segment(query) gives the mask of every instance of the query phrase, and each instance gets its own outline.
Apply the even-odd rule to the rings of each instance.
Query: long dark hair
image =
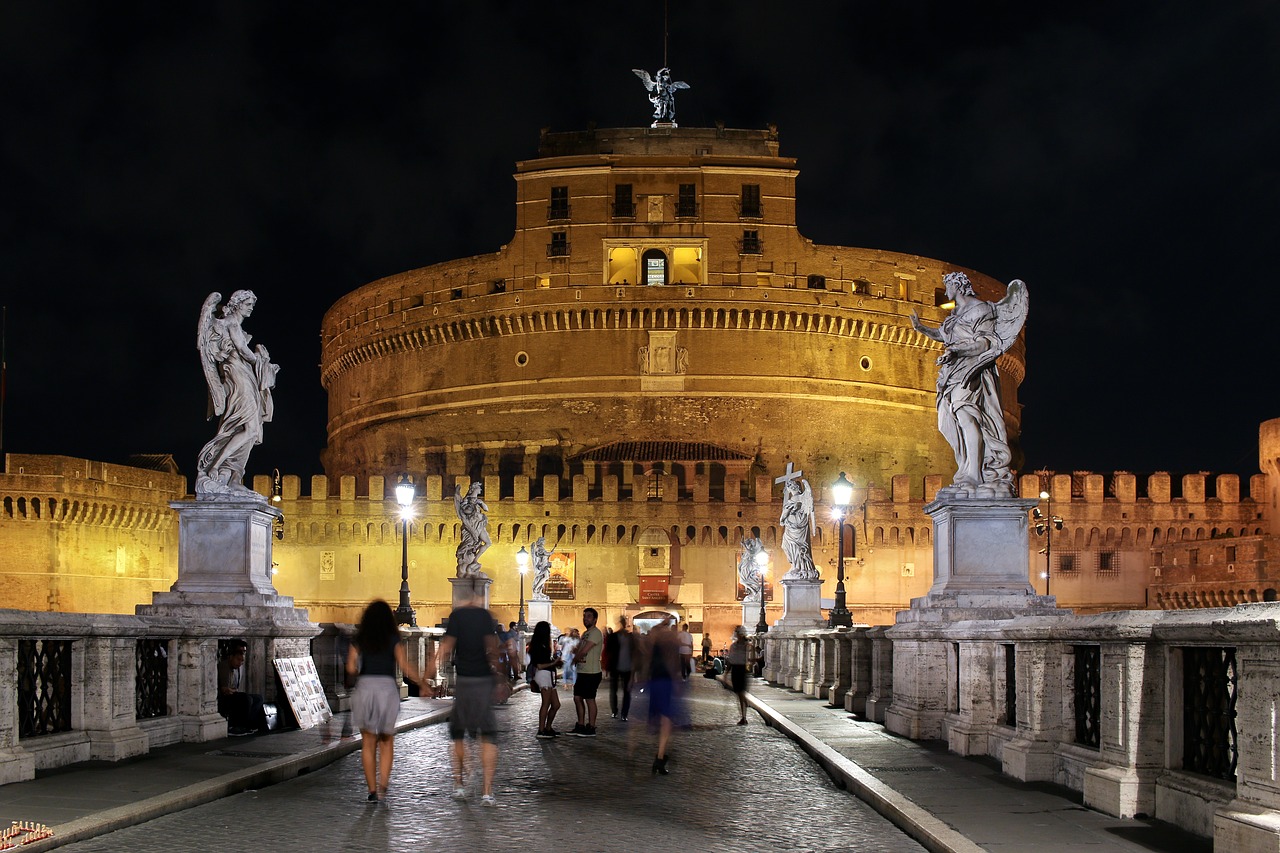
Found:
[[[548,659],[551,657],[551,642],[550,623],[546,621],[540,621],[535,625],[530,642],[530,655],[539,650],[543,651]]]
[[[379,653],[392,646],[398,638],[399,634],[392,609],[385,600],[378,599],[371,602],[366,608],[361,618],[354,641],[362,653]]]

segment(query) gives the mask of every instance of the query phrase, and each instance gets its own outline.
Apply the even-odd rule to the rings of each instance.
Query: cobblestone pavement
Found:
[[[498,808],[481,807],[476,779],[467,802],[452,801],[446,725],[436,725],[398,735],[391,793],[384,804],[367,804],[358,752],[311,774],[261,790],[247,792],[61,849],[78,853],[94,851],[314,851],[318,850],[479,851],[531,844],[544,851],[705,851],[918,851],[924,849],[856,798],[836,788],[820,769],[788,739],[749,713],[750,726],[736,727],[737,707],[732,695],[710,680],[694,678],[689,681],[690,728],[673,736],[669,776],[650,775],[656,740],[645,724],[647,702],[638,694],[628,724],[608,717],[607,687],[600,692],[602,714],[596,739],[563,736],[551,742],[534,738],[538,697],[521,692],[498,711],[501,757],[495,786]],[[564,691],[557,729],[567,730],[574,722],[571,698]]]

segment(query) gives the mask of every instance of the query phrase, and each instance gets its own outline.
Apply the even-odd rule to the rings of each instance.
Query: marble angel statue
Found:
[[[649,93],[649,99],[654,106],[653,122],[652,127],[656,127],[661,123],[676,127],[675,116],[674,97],[677,90],[691,88],[685,81],[672,81],[670,68],[661,68],[654,78],[644,69],[632,69],[644,84]]]
[[[761,567],[757,561],[757,555],[763,551],[763,543],[759,538],[747,537],[742,540],[742,550],[738,570],[739,583],[743,586],[746,592],[744,601],[759,601],[763,591],[763,573]]]
[[[489,508],[480,495],[483,485],[478,481],[473,481],[469,486],[464,496],[460,483],[455,489],[455,510],[462,524],[461,540],[456,550],[457,564],[456,577],[484,577],[479,558],[492,544],[487,528],[487,515]]]
[[[221,293],[209,294],[201,308],[197,333],[197,346],[209,393],[209,417],[220,416],[217,433],[203,448],[198,456],[195,487],[197,500],[266,500],[242,484],[247,461],[253,447],[262,442],[264,423],[271,421],[273,414],[272,390],[280,367],[271,363],[268,351],[260,344],[250,349],[251,336],[242,329],[242,322],[251,315],[256,303],[256,296],[249,290],[237,290],[220,309]]]
[[[783,579],[817,580],[819,575],[812,558],[811,537],[816,530],[812,491],[807,480],[788,480],[783,486],[783,506],[780,522],[784,528],[782,547],[791,567]]]
[[[544,591],[551,572],[551,563],[550,554],[545,545],[545,537],[539,537],[535,542],[532,548],[532,564],[534,575],[532,586],[531,599],[536,600],[550,600]]]
[[[952,271],[943,277],[947,295],[956,307],[937,329],[924,325],[913,310],[911,318],[914,329],[943,345],[944,353],[938,358],[937,401],[939,429],[954,451],[957,469],[953,484],[939,493],[940,497],[975,498],[1009,497],[1014,495],[1013,472],[1001,400],[997,359],[1014,344],[1025,322],[1029,305],[1028,290],[1021,280],[1010,281],[1005,297],[996,304],[978,298],[966,274]]]

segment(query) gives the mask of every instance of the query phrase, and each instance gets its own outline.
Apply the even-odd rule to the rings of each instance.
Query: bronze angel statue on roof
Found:
[[[220,416],[217,434],[204,447],[198,456],[195,489],[198,500],[266,500],[242,484],[249,451],[263,440],[263,423],[270,421],[273,415],[272,391],[280,366],[271,363],[268,351],[260,344],[250,350],[251,336],[242,329],[242,321],[251,315],[257,297],[248,289],[233,292],[219,312],[221,293],[211,293],[203,303],[198,324],[197,345],[209,393],[209,418]]]
[[[661,68],[654,78],[644,69],[631,69],[641,79],[649,93],[649,99],[654,106],[653,123],[650,127],[656,127],[660,124],[676,127],[675,118],[674,96],[677,90],[691,88],[688,84],[682,81],[672,81],[670,68]]]
[[[1000,395],[999,375],[995,361],[1013,345],[1025,322],[1030,302],[1026,285],[1018,279],[1009,283],[1005,297],[995,304],[978,298],[966,274],[954,271],[942,277],[947,295],[955,304],[954,310],[937,329],[924,325],[913,310],[911,317],[913,327],[920,333],[943,344],[944,354],[938,358],[937,401],[939,429],[954,451],[958,470],[951,486],[940,491],[939,497],[976,498],[1010,497],[1014,495],[1013,472]]]

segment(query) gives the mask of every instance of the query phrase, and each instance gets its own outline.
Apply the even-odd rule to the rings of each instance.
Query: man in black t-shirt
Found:
[[[470,599],[461,602],[451,613],[437,652],[439,661],[453,660],[456,678],[454,704],[449,723],[449,730],[453,745],[454,799],[466,799],[467,783],[465,738],[468,732],[479,738],[483,779],[482,805],[495,806],[492,788],[498,753],[495,740],[496,726],[491,700],[498,669],[500,644],[493,616],[484,608],[482,599],[472,588]],[[427,671],[433,673],[436,661],[432,661]]]

